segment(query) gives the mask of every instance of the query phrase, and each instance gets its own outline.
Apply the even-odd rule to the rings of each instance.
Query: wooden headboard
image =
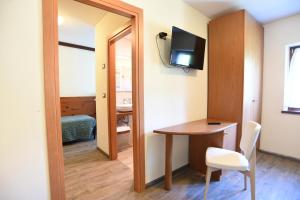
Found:
[[[95,118],[96,118],[96,100],[95,96],[90,96],[86,97],[60,97],[61,109],[61,114],[62,116],[79,115],[83,114],[91,116]]]

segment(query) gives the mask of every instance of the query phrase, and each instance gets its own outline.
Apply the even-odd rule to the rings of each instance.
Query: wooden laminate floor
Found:
[[[89,200],[125,200],[129,199],[140,200],[198,200],[203,199],[204,184],[204,178],[194,171],[187,168],[173,178],[173,187],[171,191],[167,191],[163,189],[163,183],[147,188],[145,192],[138,194],[133,192],[133,187],[132,160],[128,159],[128,155],[132,155],[132,148],[119,154],[119,160],[114,161],[110,161],[96,149],[95,142],[83,142],[72,145],[64,146],[65,164],[65,173],[66,195],[68,200],[72,199]],[[258,153],[257,158],[256,191],[256,200],[300,200],[300,162],[293,161],[264,153]],[[250,184],[248,180],[248,191],[243,191],[243,176],[237,172],[225,172],[220,182],[212,182],[208,194],[208,199],[215,200],[223,200],[227,199],[234,200],[246,200],[250,199]]]

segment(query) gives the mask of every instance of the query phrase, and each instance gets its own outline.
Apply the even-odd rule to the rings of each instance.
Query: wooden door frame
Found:
[[[51,200],[65,200],[64,170],[63,151],[62,147],[61,128],[61,117],[59,91],[59,79],[58,56],[58,0],[43,0],[43,49],[44,71],[45,108],[45,112],[47,140],[49,175]],[[133,116],[136,121],[134,124],[134,130],[136,130],[136,138],[132,138],[135,145],[133,158],[134,162],[134,190],[141,193],[145,188],[145,169],[144,146],[144,138],[143,87],[143,59],[144,54],[143,49],[143,10],[128,4],[120,1],[104,0],[76,0],[76,1],[133,19],[132,20],[133,46],[133,78]]]
[[[132,33],[132,22],[129,22],[110,35],[108,38],[108,94],[108,116],[109,118],[108,123],[109,131],[108,135],[109,139],[109,157],[112,161],[113,160],[117,159],[118,154],[117,141],[117,133],[116,126],[117,128],[116,103],[116,84],[115,75],[116,77],[115,69],[116,71],[115,64],[115,43],[129,34]],[[137,120],[135,115],[133,115],[133,131],[132,129],[133,138],[137,138],[136,135],[136,130],[134,124]],[[133,151],[135,151],[135,143],[133,143]],[[133,103],[133,105],[133,114],[135,107]],[[132,48],[132,55],[135,53]],[[132,82],[132,88],[134,88],[135,87]],[[132,70],[134,68],[133,64],[132,66]],[[132,99],[133,97],[134,93],[133,95],[132,93]],[[131,43],[132,45],[132,40]]]

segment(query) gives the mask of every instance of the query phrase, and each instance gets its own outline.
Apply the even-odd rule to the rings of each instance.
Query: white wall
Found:
[[[121,92],[116,92],[116,105],[127,103],[132,103],[132,92],[130,91],[119,91]],[[124,100],[125,98],[125,102]]]
[[[116,89],[117,93],[116,95],[118,96],[120,91],[132,91],[132,54],[131,56],[132,50],[132,34],[130,34],[123,38],[122,38],[115,43],[115,50],[116,64],[115,62],[116,67],[115,71],[116,75]]]
[[[73,48],[63,46],[59,46],[59,64],[60,86],[60,96],[64,97],[81,96],[96,96],[96,76],[95,61],[96,57],[95,56],[95,52],[91,51]]]
[[[107,87],[107,80],[108,82],[107,75],[107,45],[108,47],[107,41],[109,36],[115,31],[131,19],[110,13],[107,13],[104,17],[96,26],[95,36],[96,44],[96,66],[98,66],[96,69],[96,84],[97,82],[96,91],[96,99],[97,99],[96,103],[97,123],[97,146],[105,152],[109,154],[108,131],[108,104],[107,100],[108,96]],[[102,69],[102,64],[106,64],[106,68]],[[106,95],[106,99],[102,97],[103,93],[107,94]]]
[[[38,0],[21,1],[13,0],[11,1],[1,1],[0,12],[0,22],[1,26],[0,37],[0,89],[1,93],[0,108],[1,112],[0,119],[0,199],[7,200],[44,200],[49,199],[49,183],[47,157],[45,122],[44,97],[43,61],[42,32],[42,1]]]
[[[119,70],[119,76],[116,75],[116,82],[116,86],[119,82],[119,89],[117,86],[116,91],[116,104],[124,104],[125,102],[130,103],[132,102],[132,62],[131,64],[132,58],[131,54],[132,52],[132,33],[124,38],[122,38],[116,42],[116,74]]]
[[[284,93],[285,51],[286,45],[292,44],[300,41],[300,28],[299,24],[300,20],[300,14],[292,17],[287,18],[270,23],[264,26],[265,35],[264,36],[264,61],[263,84],[263,94],[262,117],[262,127],[261,144],[260,148],[263,150],[300,159],[300,115],[282,114],[281,111],[283,107]]]
[[[59,34],[59,40],[65,42],[74,43],[79,44],[85,46],[95,47],[95,26],[103,17],[107,12],[91,6],[72,0],[58,0],[58,16],[61,16],[64,22],[60,24],[58,28]]]
[[[65,16],[63,24],[60,25],[58,30],[59,32],[59,41],[71,43],[74,43],[80,45],[91,47],[95,47],[95,28],[91,25],[81,21],[75,18],[73,18],[69,16]]]

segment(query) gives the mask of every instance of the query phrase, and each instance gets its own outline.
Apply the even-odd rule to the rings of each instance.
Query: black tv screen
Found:
[[[171,48],[170,57],[170,64],[172,65],[189,68],[203,70],[205,47],[206,40],[200,37],[180,29],[174,26],[173,25],[172,30]]]

